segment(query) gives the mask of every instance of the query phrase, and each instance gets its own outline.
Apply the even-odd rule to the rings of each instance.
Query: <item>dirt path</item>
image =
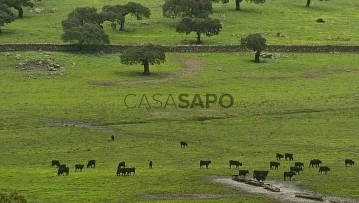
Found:
[[[224,185],[236,188],[249,193],[264,195],[272,199],[278,200],[280,202],[286,203],[290,202],[297,203],[314,203],[319,201],[295,197],[295,193],[313,193],[313,192],[299,188],[299,183],[294,181],[265,181],[271,184],[279,188],[280,188],[280,192],[273,192],[264,188],[255,186],[249,185],[243,182],[239,182],[235,181],[230,178],[221,177],[219,178],[212,178],[211,181]],[[323,196],[324,202],[348,203],[358,203],[359,199],[344,198],[340,197],[331,196],[327,196],[317,193],[314,194],[318,195]]]
[[[178,56],[173,57],[182,64],[183,68],[178,72],[172,73],[167,76],[167,77],[160,79],[147,80],[125,81],[115,82],[117,81],[100,81],[90,83],[93,85],[102,86],[129,86],[141,84],[156,84],[168,82],[172,80],[184,77],[188,77],[200,73],[204,68],[204,66],[202,62],[198,60],[186,58]]]

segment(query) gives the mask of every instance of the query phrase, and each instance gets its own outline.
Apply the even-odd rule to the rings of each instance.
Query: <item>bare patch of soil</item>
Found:
[[[180,57],[177,57],[176,60],[180,61],[183,65],[183,67],[181,71],[171,74],[169,74],[166,78],[149,80],[128,81],[123,81],[119,82],[113,81],[102,81],[92,82],[93,85],[102,86],[129,86],[141,84],[155,84],[164,83],[169,81],[175,79],[183,77],[187,77],[200,73],[203,69],[203,65],[201,61],[197,60]]]
[[[295,193],[309,193],[321,196],[323,196],[324,202],[353,203],[358,203],[359,201],[358,199],[344,198],[342,197],[328,196],[318,193],[314,193],[310,191],[299,188],[300,182],[294,181],[276,181],[274,180],[266,181],[266,183],[269,183],[279,188],[280,188],[280,192],[273,192],[262,187],[253,186],[242,182],[238,182],[231,179],[231,178],[220,177],[218,178],[212,178],[211,181],[224,185],[231,187],[236,188],[249,193],[264,195],[272,199],[285,203],[289,202],[298,203],[313,203],[319,201],[303,198],[295,197]]]

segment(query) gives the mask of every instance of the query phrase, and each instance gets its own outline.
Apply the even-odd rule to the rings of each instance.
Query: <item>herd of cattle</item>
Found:
[[[289,180],[291,180],[293,176],[297,174],[299,175],[300,171],[303,171],[304,166],[304,162],[295,162],[294,165],[289,168],[289,171],[285,171],[283,174],[284,181],[286,181],[289,177]],[[318,168],[319,166],[319,170],[318,173],[323,173],[323,171],[326,175],[329,170],[330,172],[330,168],[326,166],[322,166],[322,161],[318,159],[312,159],[309,163],[309,167],[315,168],[314,167]],[[254,170],[253,173],[253,179],[255,179],[258,181],[264,181],[270,172],[266,170]],[[293,155],[294,154],[288,153],[283,154],[285,155],[278,153],[276,155],[276,159],[280,161],[283,157],[286,160],[292,161],[294,160]],[[269,168],[272,169],[278,169],[278,168],[281,164],[280,162],[276,161],[272,161],[270,162],[269,163]],[[233,160],[229,160],[229,167],[232,168],[232,166],[236,166],[237,169],[238,167],[243,165],[241,162]],[[352,166],[356,163],[351,159],[346,159],[344,160],[345,164],[345,167],[350,166]],[[200,168],[202,168],[202,166],[206,166],[208,169],[208,165],[212,163],[209,159],[208,161],[201,160],[200,163]],[[245,177],[248,173],[249,175],[249,170],[239,170],[239,174],[237,174],[241,177]]]
[[[295,174],[299,175],[301,170],[302,172],[304,167],[304,162],[295,162],[294,165],[289,168],[289,171],[285,171],[283,174],[284,180],[285,181],[289,178],[290,181]],[[281,164],[279,161],[284,158],[286,160],[293,161],[294,159],[292,153],[287,153],[283,154],[277,153],[276,156],[277,161],[273,161],[269,162],[269,169],[278,169]],[[126,168],[125,162],[119,162],[116,173],[117,176],[124,175],[134,175],[137,168],[133,167]],[[314,167],[319,168],[318,173],[323,173],[327,174],[330,169],[329,167],[321,165],[322,161],[318,159],[312,159],[309,163],[309,167],[315,168]],[[70,170],[65,164],[60,164],[59,160],[52,160],[52,166],[58,168],[58,173],[57,171],[58,176],[63,175],[68,175]],[[266,170],[253,170],[253,179],[256,179],[258,181],[264,181],[270,172]],[[238,168],[243,165],[241,162],[234,160],[229,160],[229,167],[235,166]],[[204,166],[208,169],[209,166],[212,162],[209,160],[200,160],[200,169]],[[351,159],[344,159],[345,167],[352,166],[356,163]],[[96,164],[96,160],[89,160],[86,168],[95,168]],[[239,177],[245,177],[250,172],[247,170],[239,170]],[[82,171],[84,167],[84,164],[75,164],[75,172],[79,170]],[[181,148],[189,146],[186,142],[182,141],[180,143]],[[149,169],[152,169],[153,163],[151,160],[149,163]],[[111,136],[112,141],[114,141],[114,136]]]
[[[125,162],[120,162],[118,165],[116,174],[117,176],[122,175],[134,175],[136,170],[135,167],[126,168],[126,166]],[[68,175],[70,170],[68,166],[65,165],[67,164],[60,164],[60,161],[58,160],[52,160],[51,164],[53,168],[54,167],[57,167],[58,169],[58,173],[57,171],[58,176],[63,175]],[[96,160],[89,160],[87,166],[87,168],[95,168],[96,164]],[[84,164],[75,164],[75,172],[79,170],[82,171],[83,167],[84,169]],[[151,160],[149,163],[149,168],[151,169],[153,164]]]

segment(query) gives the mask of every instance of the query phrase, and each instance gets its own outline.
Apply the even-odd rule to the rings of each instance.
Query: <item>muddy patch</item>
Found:
[[[201,61],[182,57],[176,57],[175,59],[182,63],[183,69],[182,67],[181,71],[170,74],[163,78],[155,79],[140,80],[132,81],[98,81],[90,83],[93,85],[100,86],[131,86],[141,84],[156,84],[165,83],[178,78],[187,77],[200,73],[203,69],[204,67]]]
[[[238,189],[249,193],[263,195],[281,202],[285,203],[289,202],[298,203],[308,203],[321,202],[319,201],[303,198],[295,197],[296,194],[310,193],[318,196],[322,196],[324,200],[323,202],[358,203],[359,199],[344,198],[342,197],[328,196],[318,193],[314,193],[310,191],[302,189],[298,186],[302,183],[294,181],[267,181],[265,182],[280,188],[280,192],[273,192],[264,188],[250,185],[243,182],[239,182],[235,181],[230,178],[212,178],[211,181],[220,184]]]

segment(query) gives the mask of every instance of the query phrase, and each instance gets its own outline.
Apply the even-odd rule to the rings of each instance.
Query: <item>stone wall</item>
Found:
[[[93,46],[66,45],[66,44],[0,44],[0,52],[19,51],[57,51],[76,52],[80,51],[91,52],[118,53],[123,52],[127,48],[134,46],[142,46],[140,45],[115,45]],[[329,45],[317,45],[319,46],[311,45],[268,45],[265,51],[274,52],[359,52],[359,46],[351,46]],[[176,45],[170,46],[166,45],[165,47],[168,52],[185,52],[189,53],[194,52],[232,52],[247,51],[238,45]]]

